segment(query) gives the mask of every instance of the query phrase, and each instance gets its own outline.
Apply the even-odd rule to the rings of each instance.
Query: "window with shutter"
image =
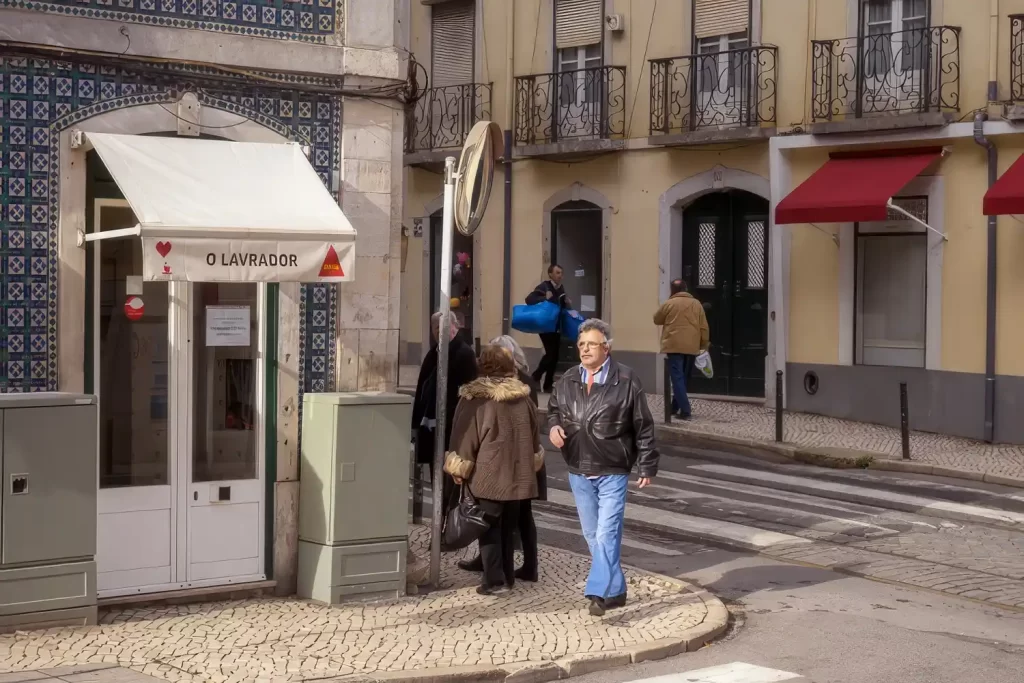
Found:
[[[748,31],[749,25],[749,0],[695,0],[694,11],[694,34],[698,39],[739,33]]]
[[[555,39],[557,48],[579,47],[601,43],[603,34],[604,12],[604,0],[555,0]]]
[[[474,0],[460,0],[442,3],[432,7],[431,44],[431,86],[459,85],[474,83],[475,17]]]

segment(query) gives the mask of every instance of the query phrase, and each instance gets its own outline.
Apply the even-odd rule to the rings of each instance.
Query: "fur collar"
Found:
[[[469,399],[479,399],[492,400],[500,402],[508,402],[530,397],[530,389],[526,384],[514,377],[501,378],[483,377],[463,385],[459,391],[460,398]]]

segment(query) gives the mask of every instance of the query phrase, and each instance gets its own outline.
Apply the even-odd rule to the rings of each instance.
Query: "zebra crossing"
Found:
[[[811,682],[798,674],[742,662],[732,662],[732,663],[679,673],[636,680],[629,683],[794,683]]]

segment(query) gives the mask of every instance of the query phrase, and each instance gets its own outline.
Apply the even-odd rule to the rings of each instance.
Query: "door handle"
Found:
[[[735,296],[738,297],[741,295],[741,291],[742,283],[738,278],[735,282]]]

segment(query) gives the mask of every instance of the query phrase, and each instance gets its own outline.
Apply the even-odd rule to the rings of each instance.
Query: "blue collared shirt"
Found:
[[[603,385],[607,378],[610,365],[610,355],[598,370],[594,373],[593,382],[594,385]],[[580,366],[581,380],[584,385],[587,385],[589,379],[590,371],[581,364]]]

